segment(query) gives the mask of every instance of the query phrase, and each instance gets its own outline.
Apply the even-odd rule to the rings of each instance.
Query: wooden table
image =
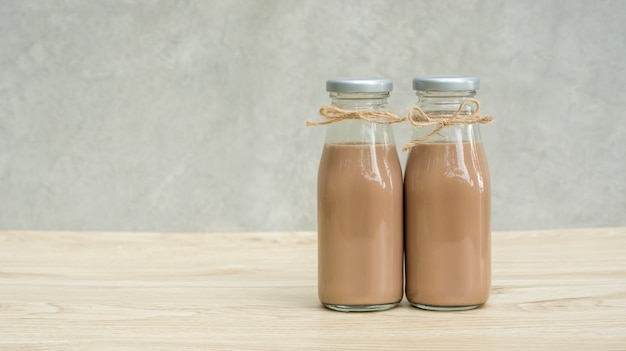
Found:
[[[0,350],[359,350],[460,349],[466,350],[543,349],[579,349],[626,350],[626,228],[493,232],[493,290],[488,304],[477,310],[461,312],[429,312],[410,307],[405,301],[396,309],[374,313],[341,313],[320,308],[316,288],[316,234],[311,232],[178,234],[174,233],[64,232],[0,231]]]

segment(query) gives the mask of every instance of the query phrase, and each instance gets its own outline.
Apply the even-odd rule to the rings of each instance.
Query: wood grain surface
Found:
[[[480,309],[462,312],[429,312],[410,307],[405,301],[394,310],[372,313],[341,313],[323,309],[317,300],[316,281],[316,234],[311,232],[225,233],[136,233],[0,231],[0,350],[366,350],[459,349],[468,350],[543,349],[626,350],[626,228],[593,229],[505,232],[493,232],[493,289],[489,302]]]

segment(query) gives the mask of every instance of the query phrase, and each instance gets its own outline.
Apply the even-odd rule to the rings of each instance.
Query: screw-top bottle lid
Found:
[[[326,81],[326,90],[329,92],[344,93],[361,92],[365,93],[384,92],[389,92],[393,90],[393,84],[392,80],[385,78],[340,78],[336,79],[331,79]]]
[[[468,76],[425,76],[423,77],[417,77],[413,79],[413,89],[423,91],[429,90],[448,91],[471,90],[477,90],[480,86],[480,80],[478,77]]]

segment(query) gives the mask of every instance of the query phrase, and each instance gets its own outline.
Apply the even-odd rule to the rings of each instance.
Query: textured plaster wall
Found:
[[[464,73],[481,76],[483,112],[498,117],[495,123],[482,127],[493,181],[493,226],[495,230],[626,225],[626,24],[626,1],[312,1],[38,1],[4,0],[0,2],[0,229],[138,230],[179,231],[308,230],[316,229],[316,174],[324,133],[323,128],[304,128],[304,120],[317,118],[317,109],[328,101],[324,87],[325,79],[341,76],[386,76],[396,82],[391,102],[400,115],[415,101],[410,82],[414,75]],[[408,126],[396,126],[398,144],[410,139]]]

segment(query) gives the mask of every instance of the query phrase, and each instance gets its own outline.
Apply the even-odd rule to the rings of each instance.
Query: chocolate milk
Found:
[[[325,145],[320,163],[318,178],[318,290],[320,301],[326,305],[358,306],[392,304],[399,302],[403,296],[403,209],[402,172],[395,145],[391,144],[338,143]]]
[[[435,142],[417,145],[411,149],[406,164],[404,188],[405,194],[406,256],[406,294],[409,301],[419,307],[444,307],[475,306],[485,303],[489,295],[491,280],[490,231],[490,179],[482,143],[456,143]]]

